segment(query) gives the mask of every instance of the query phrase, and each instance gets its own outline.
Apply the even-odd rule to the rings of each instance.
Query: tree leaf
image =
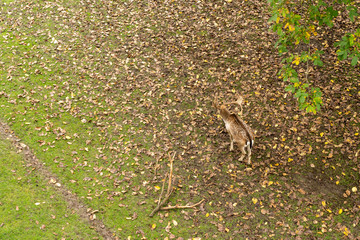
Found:
[[[357,64],[358,60],[358,56],[354,56],[352,59],[351,64],[353,66],[355,66]]]

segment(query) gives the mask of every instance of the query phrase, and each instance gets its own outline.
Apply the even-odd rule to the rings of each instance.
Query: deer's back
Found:
[[[248,141],[246,130],[239,122],[239,120],[235,114],[233,114],[226,119],[224,119],[224,120],[227,131],[231,134],[234,139],[234,140],[241,139],[245,140],[245,142]]]

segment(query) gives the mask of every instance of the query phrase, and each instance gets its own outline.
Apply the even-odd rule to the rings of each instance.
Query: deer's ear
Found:
[[[218,96],[216,95],[215,94],[214,99],[212,103],[215,108],[219,108]]]
[[[239,95],[236,101],[237,104],[242,105],[244,100],[242,96]]]

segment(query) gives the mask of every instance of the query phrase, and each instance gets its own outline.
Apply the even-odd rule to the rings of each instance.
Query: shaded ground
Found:
[[[306,115],[298,111],[291,96],[283,91],[285,85],[276,76],[280,63],[273,45],[276,37],[268,31],[266,2],[211,1],[207,2],[190,1],[140,2],[87,1],[37,2],[17,1],[8,8],[3,5],[1,31],[2,45],[6,50],[1,59],[3,80],[0,91],[1,116],[32,149],[40,160],[45,162],[64,184],[93,209],[99,211],[100,218],[122,238],[127,237],[155,239],[184,237],[261,239],[299,236],[304,238],[341,237],[356,238],[359,231],[359,192],[351,190],[359,185],[359,82],[358,70],[335,62],[334,56],[329,55],[327,67],[312,70],[311,75],[324,94],[324,107],[317,116]],[[222,122],[211,105],[214,95],[220,93],[224,99],[232,99],[235,91],[239,91],[246,100],[244,119],[256,130],[252,167],[238,162],[239,152],[229,153],[229,141]],[[175,171],[177,188],[171,200],[172,204],[196,203],[204,197],[207,201],[196,211],[162,212],[151,220],[147,216],[154,207],[159,194],[157,188],[168,170],[166,153],[170,151],[176,151]]]

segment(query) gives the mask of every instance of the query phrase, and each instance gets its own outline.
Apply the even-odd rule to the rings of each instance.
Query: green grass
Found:
[[[272,61],[257,67],[261,58],[250,56],[253,45],[262,45],[262,41],[268,41],[259,34],[267,31],[255,26],[253,35],[234,44],[234,39],[244,28],[230,17],[239,14],[240,7],[204,5],[200,12],[179,13],[190,10],[181,1],[147,11],[145,2],[122,3],[98,0],[91,8],[77,1],[60,1],[63,11],[56,5],[36,0],[28,9],[22,9],[20,0],[9,7],[2,5],[3,10],[15,9],[1,22],[0,52],[0,116],[66,186],[93,210],[98,210],[97,216],[121,238],[141,239],[143,233],[147,239],[163,239],[174,235],[185,239],[193,237],[226,239],[233,238],[291,238],[302,225],[310,238],[341,238],[345,235],[337,224],[341,222],[355,235],[358,229],[351,212],[353,201],[340,198],[339,205],[327,199],[326,207],[321,204],[326,196],[306,189],[307,193],[303,194],[296,177],[303,178],[324,172],[343,188],[353,187],[360,175],[354,171],[355,163],[341,157],[340,148],[332,159],[327,159],[329,147],[342,142],[344,130],[337,128],[340,133],[325,135],[334,142],[325,145],[326,139],[318,136],[325,128],[327,116],[309,118],[312,126],[305,126],[293,117],[301,113],[289,109],[283,117],[279,108],[293,100],[285,98],[272,74],[275,67]],[[15,190],[8,199],[18,199],[11,208],[12,214],[6,214],[7,222],[13,221],[33,229],[35,238],[57,238],[53,233],[69,238],[89,238],[98,235],[76,221],[76,214],[66,213],[64,200],[49,188],[34,171],[29,175],[21,156],[15,154],[8,142],[3,144],[4,158],[9,150],[16,157],[10,162],[1,161],[0,165],[12,186],[3,180],[4,188]],[[224,93],[228,98],[234,89],[243,91],[251,104],[245,107],[248,113],[246,117],[260,133],[255,142],[252,167],[238,162],[239,152],[228,153],[228,136],[210,104],[215,93]],[[147,217],[155,206],[160,193],[154,186],[160,186],[168,168],[167,154],[171,151],[177,151],[174,173],[176,190],[170,199],[170,203],[183,205],[206,198],[204,205],[195,210],[163,211],[151,218]],[[175,29],[164,28],[163,17],[173,16]],[[212,23],[228,16],[226,30],[219,30],[223,24],[218,22],[214,29]],[[312,153],[302,156],[296,147],[313,147]],[[21,14],[25,16],[20,26],[10,24]],[[315,125],[318,132],[300,132]],[[36,196],[31,204],[25,205],[21,201]],[[256,113],[264,109],[263,119],[257,119]],[[356,120],[346,126],[356,131]],[[353,151],[355,146],[347,144],[345,149]],[[228,15],[223,10],[233,10],[237,13]],[[12,226],[5,222],[0,231]],[[50,36],[54,36],[61,44],[55,44]],[[194,20],[197,13],[204,21]],[[268,93],[268,100],[264,103],[262,97]],[[127,14],[112,12],[123,9]],[[30,213],[41,208],[47,211]],[[290,127],[296,127],[298,131],[290,131]],[[356,89],[352,88],[351,93],[356,95]],[[0,200],[4,209],[6,201]],[[337,115],[329,117],[337,121]],[[256,17],[244,15],[245,19]],[[312,162],[316,168],[308,167]],[[266,72],[271,74],[262,79]],[[338,214],[341,207],[345,212]]]
[[[51,187],[45,183],[45,180],[33,169],[27,166],[28,162],[25,162],[21,153],[17,153],[9,141],[4,139],[0,139],[0,161],[1,165],[0,172],[0,226],[0,239],[59,239],[63,238],[68,239],[89,239],[93,237],[101,238],[93,229],[89,228],[89,224],[79,217],[76,213],[69,209],[63,197]]]

